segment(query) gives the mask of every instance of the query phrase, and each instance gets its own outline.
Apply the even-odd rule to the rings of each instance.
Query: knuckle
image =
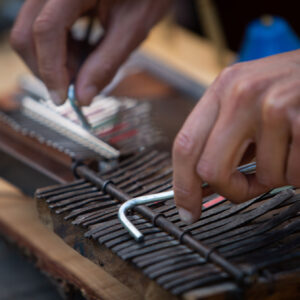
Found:
[[[231,196],[227,197],[228,200],[234,204],[239,204],[244,202],[248,200],[248,198],[241,197],[236,195],[229,195]]]
[[[300,178],[298,174],[291,171],[287,171],[286,178],[287,184],[297,187],[300,187]]]
[[[256,175],[257,181],[264,186],[269,189],[270,189],[279,185],[282,183],[282,179],[271,175],[269,172],[258,172]]]
[[[24,32],[18,28],[13,28],[10,35],[10,43],[14,50],[15,50],[19,53],[23,53],[28,47],[28,43],[29,39],[25,32]]]
[[[218,79],[228,81],[226,80],[231,80],[236,77],[237,74],[240,73],[240,72],[242,68],[242,63],[238,63],[231,66],[226,67],[223,69],[218,77]]]
[[[220,184],[218,172],[215,172],[211,162],[201,159],[198,164],[197,167],[197,173],[201,179],[211,185],[215,186]]]
[[[42,65],[39,69],[39,73],[42,78],[45,82],[46,84],[50,84],[50,86],[52,82],[56,81],[56,73],[54,66],[49,63],[43,63],[43,67]]]
[[[299,142],[300,138],[300,116],[297,116],[293,118],[292,123],[292,128],[293,138],[294,140],[298,140]]]
[[[187,158],[192,154],[193,150],[193,143],[189,135],[183,131],[180,131],[175,139],[173,147],[173,156],[176,158]]]
[[[270,93],[272,94],[267,95],[263,102],[263,110],[262,108],[263,114],[263,121],[267,123],[271,123],[271,124],[275,122],[282,121],[285,117],[287,113],[287,108],[284,102],[280,100],[278,96],[274,93]]]
[[[54,31],[55,29],[55,22],[50,18],[46,16],[40,15],[35,21],[33,27],[33,31],[35,36],[37,37],[41,37],[46,35]]]
[[[179,184],[174,183],[173,185],[173,189],[175,194],[177,198],[181,199],[185,199],[189,197],[191,195],[191,191],[188,189]]]
[[[101,70],[105,76],[107,78],[108,78],[112,77],[115,72],[116,71],[114,66],[112,62],[110,61],[113,59],[109,58],[107,59],[103,59],[103,62],[101,66]]]
[[[249,99],[248,95],[250,95],[256,90],[257,86],[257,82],[255,79],[251,78],[244,78],[237,81],[234,87],[234,92],[237,97],[238,98],[244,102],[247,99]]]

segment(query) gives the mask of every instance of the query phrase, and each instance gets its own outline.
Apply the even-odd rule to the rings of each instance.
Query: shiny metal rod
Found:
[[[139,242],[143,241],[144,236],[127,217],[127,212],[134,207],[139,205],[143,205],[156,202],[165,201],[174,198],[174,193],[173,189],[168,191],[155,194],[142,196],[128,200],[119,208],[118,215],[119,220],[129,233],[135,240]],[[256,164],[257,163],[253,162],[236,168],[241,172],[245,174],[253,173],[256,169]],[[209,186],[207,183],[203,183],[202,188]]]
[[[138,242],[142,241],[144,237],[142,233],[133,225],[127,217],[126,215],[127,211],[138,205],[142,205],[155,202],[163,201],[174,198],[174,194],[173,190],[172,190],[164,192],[150,195],[148,195],[139,197],[131,199],[122,204],[120,208],[119,207],[118,216],[120,221],[123,225],[128,231]]]
[[[68,89],[68,98],[73,109],[83,128],[90,131],[91,130],[91,126],[83,113],[81,108],[77,100],[75,93],[75,89],[74,84],[70,84],[69,88]]]

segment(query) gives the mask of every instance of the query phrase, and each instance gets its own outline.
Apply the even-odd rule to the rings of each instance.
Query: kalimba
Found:
[[[124,90],[131,98],[146,98],[140,85],[151,87],[146,96],[153,101],[139,103],[128,98],[122,102],[114,98],[102,97],[88,112],[99,130],[94,135],[120,151],[120,157],[116,160],[103,159],[102,147],[83,140],[54,122],[48,115],[38,116],[40,109],[34,107],[46,105],[34,100],[35,95],[22,92],[19,96],[22,104],[20,110],[0,113],[2,149],[52,180],[52,186],[37,189],[36,196],[41,218],[79,252],[101,266],[116,278],[147,299],[173,299],[182,297],[188,299],[258,298],[263,299],[297,299],[300,294],[300,232],[300,200],[296,190],[290,187],[274,190],[242,204],[234,205],[228,200],[214,194],[204,199],[203,212],[200,220],[193,225],[185,225],[180,220],[173,200],[136,207],[129,218],[145,236],[143,243],[136,242],[121,225],[117,217],[118,209],[122,203],[133,197],[165,191],[172,188],[172,169],[170,155],[170,143],[165,142],[164,135],[172,140],[180,124],[193,105],[189,96],[182,94],[146,71],[125,79],[115,91],[115,96],[121,96]],[[74,116],[67,106],[58,110],[47,103],[47,108],[71,120]],[[152,118],[151,106],[157,115]],[[178,105],[172,109],[172,101]]]

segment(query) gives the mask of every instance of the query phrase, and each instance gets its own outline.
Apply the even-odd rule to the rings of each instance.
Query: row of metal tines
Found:
[[[153,124],[151,120],[151,106],[147,103],[140,103],[131,99],[117,99],[110,97],[107,98],[98,96],[91,106],[85,109],[88,119],[93,125],[91,134],[100,140],[112,146],[120,151],[124,155],[138,151],[138,149],[155,144],[162,139],[161,133]],[[32,115],[25,115],[21,108],[20,110],[8,112],[0,112],[0,120],[22,135],[29,136],[37,140],[38,142],[54,148],[66,154],[74,159],[83,160],[83,159],[99,157],[98,152],[91,147],[92,143],[88,141],[88,134],[83,134],[82,141],[88,142],[89,147],[80,142],[82,138],[78,135],[76,141],[70,137],[65,127],[56,125],[56,127],[52,128],[46,117],[40,116],[38,120]],[[32,99],[32,100],[46,109],[53,111],[67,119],[76,122],[76,116],[68,103],[60,107],[56,107],[51,103],[46,102],[44,103]],[[23,94],[23,99],[28,98],[30,96]],[[74,128],[75,134],[81,134]],[[43,120],[42,124],[40,120]]]
[[[83,179],[79,179],[71,183],[59,185],[38,190],[36,195],[40,199],[47,202],[50,208],[57,214],[62,214],[64,219],[86,229],[85,236],[105,245],[124,260],[130,261],[141,269],[143,273],[174,294],[181,294],[194,289],[223,283],[231,280],[230,276],[216,265],[197,253],[139,215],[134,214],[129,217],[132,221],[145,235],[144,243],[137,243],[122,226],[117,217],[120,202],[100,190],[92,183]],[[180,220],[173,200],[149,205],[155,212],[163,214],[170,221],[183,230],[188,232],[196,239],[202,242],[228,259],[249,275],[258,274],[262,276],[267,273],[266,282],[270,279],[270,274],[275,275],[280,272],[297,270],[300,266],[299,254],[300,244],[300,218],[299,214],[300,206],[300,197],[290,188],[281,192],[272,192],[238,205],[233,205],[226,199],[217,195],[204,201],[203,212],[200,220],[192,225],[186,225]],[[151,193],[161,192],[172,188],[172,170],[169,154],[155,151],[145,151],[125,160],[112,170],[99,176],[108,180],[112,180],[116,186],[133,197]]]

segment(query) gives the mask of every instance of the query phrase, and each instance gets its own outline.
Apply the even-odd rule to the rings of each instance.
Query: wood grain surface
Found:
[[[0,231],[9,239],[28,252],[36,258],[38,267],[45,271],[55,278],[66,280],[70,283],[81,289],[84,294],[90,299],[140,299],[140,297],[111,276],[101,268],[82,256],[70,247],[61,239],[55,234],[41,223],[38,217],[34,200],[25,196],[13,186],[0,179]]]

